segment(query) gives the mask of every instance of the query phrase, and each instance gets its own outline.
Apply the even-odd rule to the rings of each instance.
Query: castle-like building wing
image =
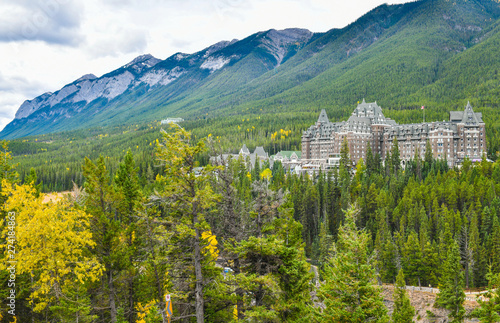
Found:
[[[458,164],[466,157],[479,160],[486,151],[485,125],[482,119],[482,114],[473,112],[472,106],[468,103],[463,111],[450,111],[450,121],[398,125],[394,120],[384,117],[381,107],[375,102],[367,104],[364,99],[356,108],[348,120],[340,122],[330,122],[325,111],[321,111],[317,122],[304,132],[302,136],[302,160],[314,164],[327,164],[329,158],[339,154],[343,140],[347,139],[351,159],[357,163],[360,158],[366,159],[367,147],[371,145],[372,153],[378,153],[383,160],[391,150],[394,138],[396,138],[399,146],[401,161],[405,163],[414,158],[417,147],[422,159],[425,156],[426,142],[430,142],[434,158],[447,160],[450,167]]]

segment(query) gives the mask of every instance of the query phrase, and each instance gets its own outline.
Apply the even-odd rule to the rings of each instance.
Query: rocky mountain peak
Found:
[[[161,60],[156,58],[150,54],[145,54],[137,57],[127,64],[122,67],[127,68],[134,66],[146,67],[148,68],[152,67],[161,61]]]
[[[267,32],[267,36],[275,41],[283,43],[288,43],[296,41],[307,41],[312,37],[313,33],[307,29],[295,28],[286,28],[288,29],[278,30],[272,29]]]
[[[76,80],[75,83],[76,83],[87,80],[92,80],[97,79],[97,75],[96,77],[94,74],[86,74]]]
[[[207,57],[211,55],[211,54],[224,48],[238,41],[237,39],[233,39],[232,41],[221,41],[214,44],[205,49],[205,53],[204,53],[203,57]]]

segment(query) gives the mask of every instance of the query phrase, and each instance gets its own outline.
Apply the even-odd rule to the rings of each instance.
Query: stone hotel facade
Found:
[[[426,142],[429,140],[434,158],[447,160],[450,166],[458,165],[465,157],[472,159],[480,159],[486,151],[485,125],[481,113],[475,113],[469,102],[463,111],[450,111],[450,121],[398,125],[394,120],[384,117],[381,107],[375,102],[367,104],[364,99],[356,108],[348,120],[340,122],[330,122],[324,109],[320,114],[317,122],[302,134],[302,159],[303,163],[327,165],[329,158],[339,155],[343,139],[347,138],[351,160],[357,163],[360,158],[366,159],[367,145],[371,145],[372,153],[378,152],[383,160],[391,149],[395,137],[397,141],[403,166],[414,157],[415,151],[418,147],[422,160],[425,154]]]

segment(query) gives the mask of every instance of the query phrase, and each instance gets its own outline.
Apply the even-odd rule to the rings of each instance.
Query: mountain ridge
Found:
[[[343,105],[349,105],[363,97],[372,97],[384,104],[405,109],[424,103],[434,105],[440,109],[445,105],[466,98],[484,100],[471,88],[483,86],[474,74],[475,83],[454,87],[449,75],[461,74],[456,69],[462,59],[470,65],[465,67],[464,74],[473,74],[472,59],[462,54],[479,45],[482,52],[474,55],[484,56],[492,68],[500,67],[500,61],[490,53],[500,45],[487,40],[500,33],[496,27],[500,13],[499,3],[492,0],[460,0],[453,2],[442,0],[422,0],[403,4],[378,6],[346,27],[321,33],[313,33],[305,29],[293,28],[257,32],[241,40],[222,41],[193,54],[177,53],[163,60],[159,60],[148,54],[139,56],[129,63],[98,78],[83,77],[53,93],[46,93],[34,99],[25,101],[16,114],[16,118],[0,133],[0,137],[11,138],[88,126],[121,124],[139,120],[147,121],[173,115],[189,118],[213,118],[248,110],[253,113],[273,113],[277,106],[285,106],[288,111],[303,111],[327,106],[329,115],[339,119],[344,113]],[[499,82],[493,74],[486,82],[490,89]],[[491,96],[492,90],[483,89],[485,95]]]

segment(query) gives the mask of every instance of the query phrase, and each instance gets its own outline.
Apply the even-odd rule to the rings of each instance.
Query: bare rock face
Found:
[[[440,308],[435,308],[434,305],[436,298],[436,294],[428,292],[415,290],[407,290],[410,301],[416,312],[415,316],[413,318],[413,322],[426,323],[445,323],[449,322],[448,316],[449,312],[448,310]],[[389,315],[391,315],[394,309],[393,294],[393,285],[384,285],[382,294],[384,298],[384,302],[389,311]],[[480,305],[475,301],[466,301],[464,305],[467,315]],[[467,323],[480,322],[476,319],[467,319],[463,322]]]
[[[255,34],[257,42],[245,48],[245,44],[239,44],[227,51],[223,50],[228,47],[239,42],[238,40],[224,41],[219,42],[193,54],[177,53],[163,61],[148,54],[140,55],[127,64],[111,72],[100,77],[90,74],[84,75],[72,83],[53,93],[49,92],[30,100],[25,101],[17,111],[15,119],[25,118],[42,109],[47,109],[45,114],[50,115],[56,112],[65,116],[64,110],[78,103],[79,109],[97,99],[104,99],[109,101],[123,94],[128,90],[144,85],[150,88],[160,86],[166,86],[189,72],[197,69],[206,70],[212,73],[225,67],[231,62],[239,59],[258,47],[262,48],[276,59],[275,66],[279,66],[289,51],[289,47],[305,43],[312,37],[313,33],[304,29],[291,28],[283,30],[271,30]]]
[[[28,100],[23,103],[16,113],[15,119],[25,118],[37,111],[44,108],[51,108],[59,104],[71,104],[83,101],[89,103],[99,98],[112,99],[126,91],[135,81],[137,75],[151,68],[161,61],[149,54],[145,54],[138,57],[115,71],[98,78],[92,74],[88,74],[84,75],[72,83],[53,93],[48,92],[32,100]]]
[[[53,94],[51,92],[47,92],[31,100],[26,100],[20,107],[16,113],[15,118],[15,119],[19,119],[24,118],[28,116],[37,110],[38,110],[42,103]]]
[[[312,37],[313,33],[306,29],[292,28],[281,30],[270,29],[272,30],[266,32],[261,45],[263,47],[274,56],[277,62],[277,66],[279,66],[283,60],[288,51],[288,47],[296,43],[303,43],[308,41]]]

